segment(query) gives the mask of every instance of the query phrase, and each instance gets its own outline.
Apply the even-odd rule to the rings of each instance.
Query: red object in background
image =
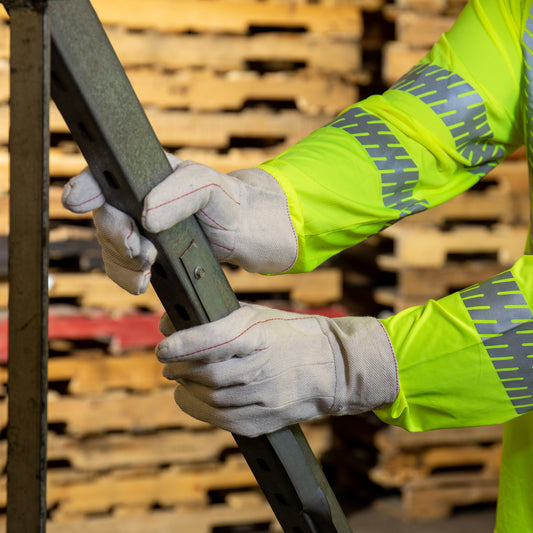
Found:
[[[110,352],[116,352],[131,349],[152,349],[163,337],[158,328],[160,314],[139,312],[124,314],[117,317],[102,311],[98,311],[87,313],[58,313],[51,311],[49,315],[49,340],[94,340],[106,342],[110,345]],[[304,314],[317,314],[331,318],[335,317],[346,316],[347,310],[341,304],[318,308],[308,308],[296,309],[288,307],[283,307],[284,310],[293,311]],[[0,364],[6,364],[8,357],[8,322],[5,318],[0,320]]]
[[[158,328],[160,315],[151,313],[131,313],[115,317],[103,312],[85,314],[79,313],[67,314],[51,312],[49,316],[49,339],[54,340],[60,339],[67,340],[99,340],[110,343],[113,351],[154,347],[163,337]],[[0,322],[0,363],[6,363],[8,356],[8,323],[5,319]]]

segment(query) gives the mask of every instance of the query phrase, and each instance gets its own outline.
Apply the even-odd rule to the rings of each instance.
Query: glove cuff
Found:
[[[244,269],[250,272],[279,273],[290,270],[298,258],[298,238],[290,215],[287,197],[281,186],[275,178],[264,170],[256,168],[236,170],[228,174],[239,179],[244,184],[240,208],[242,220],[246,220],[246,224],[240,224],[240,231],[235,243],[233,254],[227,258],[228,262],[241,265]]]
[[[376,409],[393,402],[397,397],[399,389],[398,367],[393,347],[386,330],[380,321],[372,317],[360,317],[356,319],[348,317],[331,320],[327,334],[333,349],[336,369],[336,381],[335,398],[329,414],[334,415],[356,414]]]

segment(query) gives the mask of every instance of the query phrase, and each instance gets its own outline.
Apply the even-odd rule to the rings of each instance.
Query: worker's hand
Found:
[[[297,237],[289,213],[286,195],[276,180],[269,174],[259,169],[247,169],[225,174],[200,164],[179,159],[168,155],[174,172],[145,197],[142,224],[147,231],[156,233],[169,228],[195,213],[210,242],[218,260],[241,266],[251,272],[273,273],[286,271],[294,264],[298,251]],[[63,193],[63,205],[72,211],[82,213],[93,211],[98,238],[102,246],[106,271],[113,280],[131,293],[137,294],[145,291],[149,283],[150,269],[155,260],[156,251],[153,245],[141,235],[132,219],[106,203],[101,190],[88,169],[69,181]]]
[[[156,353],[161,362],[166,363],[163,371],[164,377],[179,382],[175,392],[176,403],[191,416],[241,435],[253,436],[274,431],[286,426],[326,415],[352,414],[371,410],[394,401],[398,393],[398,384],[396,360],[388,335],[380,322],[373,317],[328,319],[324,317],[290,313],[255,305],[245,305],[223,319],[174,333],[166,314],[162,319],[160,329],[167,336],[157,347]]]

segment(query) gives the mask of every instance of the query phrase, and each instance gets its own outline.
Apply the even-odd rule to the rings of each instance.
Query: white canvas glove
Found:
[[[241,266],[251,272],[276,273],[289,270],[297,258],[298,250],[297,237],[290,217],[286,195],[280,185],[271,175],[260,169],[247,169],[224,174],[203,165],[168,155],[174,172],[150,192],[144,200],[143,225],[148,232],[156,233],[169,228],[193,214],[197,216],[218,260]],[[62,200],[65,207],[74,212],[83,213],[94,210],[94,219],[107,273],[116,283],[134,295],[146,291],[150,277],[150,269],[155,260],[156,251],[153,245],[141,235],[132,219],[106,203],[101,190],[88,169],[68,182],[64,190]]]
[[[373,317],[328,319],[324,317],[291,313],[255,305],[245,305],[223,319],[174,333],[166,314],[162,319],[160,329],[167,337],[157,346],[156,353],[161,362],[166,363],[163,371],[164,377],[179,382],[175,392],[175,400],[182,410],[194,417],[238,434],[252,436],[271,432],[286,426],[326,415],[354,414],[374,409],[394,401],[398,393],[398,379],[395,355],[386,330],[378,320]]]

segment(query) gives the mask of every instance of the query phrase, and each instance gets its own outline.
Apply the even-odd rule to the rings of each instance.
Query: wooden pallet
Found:
[[[405,522],[429,522],[449,517],[457,508],[479,504],[493,504],[498,499],[498,475],[459,474],[445,474],[414,482],[403,487],[401,497],[383,500],[378,500],[375,504],[376,509],[389,514]]]
[[[401,497],[377,501],[376,507],[405,521],[435,520],[449,516],[456,507],[482,503],[496,502],[501,454],[502,425],[486,426],[487,427],[447,429],[416,433],[410,433],[398,427],[386,427],[375,434],[374,441],[379,453],[377,465],[370,471],[370,478],[379,485],[388,488],[399,488]]]

